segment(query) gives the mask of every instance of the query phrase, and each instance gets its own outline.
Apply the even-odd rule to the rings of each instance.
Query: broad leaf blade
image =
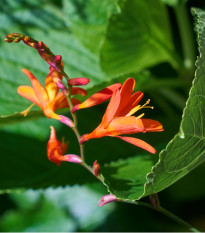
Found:
[[[174,183],[196,167],[205,160],[205,137],[204,139],[205,132],[205,122],[204,118],[205,110],[205,87],[204,89],[205,77],[204,69],[205,63],[205,56],[204,52],[205,40],[203,36],[205,32],[204,25],[205,27],[205,12],[198,9],[194,9],[193,11],[197,16],[197,28],[199,48],[200,56],[196,63],[197,68],[192,88],[191,87],[189,98],[186,105],[182,119],[180,131],[175,137],[168,145],[166,149],[160,153],[160,158],[158,163],[153,167],[152,172],[148,176],[148,181],[145,187],[145,196],[151,193],[158,192]]]
[[[68,22],[70,28],[78,40],[82,42],[85,46],[95,53],[98,53],[100,45],[104,36],[107,27],[108,19],[112,13],[117,12],[117,0],[107,0],[101,1],[89,0],[85,1],[79,0],[64,0],[64,13]]]
[[[145,1],[141,0],[127,0],[125,1],[121,1],[121,8],[120,13],[112,15],[109,22],[105,39],[101,49],[101,63],[103,70],[110,74],[115,74],[115,75],[138,71],[165,61],[169,61],[176,66],[175,56],[170,34],[169,24],[166,9],[163,3],[159,0],[149,0]]]

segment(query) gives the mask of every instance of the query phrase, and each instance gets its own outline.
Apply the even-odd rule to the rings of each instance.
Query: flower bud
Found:
[[[111,194],[110,194],[103,196],[99,201],[99,205],[100,207],[106,204],[117,200],[116,196]]]
[[[68,82],[68,85],[77,86],[87,85],[90,81],[90,79],[86,78],[72,78],[74,79],[70,79]]]
[[[73,121],[66,117],[62,115],[59,115],[60,119],[58,120],[60,121],[68,126],[72,128],[74,125]]]
[[[99,176],[100,172],[100,164],[97,163],[97,160],[95,160],[95,162],[93,164],[93,170],[94,174],[96,177]]]
[[[82,161],[82,159],[78,156],[74,154],[70,154],[63,156],[65,157],[67,162],[77,163],[81,163]]]

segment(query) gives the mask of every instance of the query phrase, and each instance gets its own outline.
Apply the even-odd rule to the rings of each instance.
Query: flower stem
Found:
[[[74,123],[74,127],[72,127],[73,130],[78,140],[78,142],[81,142],[80,141],[81,136],[80,134],[77,127],[77,118],[76,113],[72,113],[71,111],[71,113]],[[70,109],[74,108],[73,107],[73,105],[71,99],[72,87],[70,84],[68,88],[68,93],[66,95],[67,100],[69,104]],[[80,155],[83,162],[84,162],[84,148],[83,144],[81,144],[79,143],[80,149]],[[64,72],[63,74],[67,81],[70,79],[68,75]]]
[[[183,226],[187,229],[192,232],[200,232],[200,231],[193,227],[189,224],[172,213],[165,209],[160,206],[156,207],[156,208],[151,204],[139,201],[132,201],[117,199],[118,202],[122,202],[126,203],[133,204],[146,207],[157,211],[162,214],[166,216]]]

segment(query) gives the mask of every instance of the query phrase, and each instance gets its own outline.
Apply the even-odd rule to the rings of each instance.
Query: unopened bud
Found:
[[[73,121],[66,117],[62,115],[59,115],[60,119],[58,120],[60,121],[68,126],[72,128],[74,125]]]
[[[116,196],[111,194],[110,194],[103,196],[99,201],[99,205],[100,207],[106,204],[117,200]]]
[[[66,161],[74,163],[81,163],[82,161],[82,159],[78,156],[74,154],[69,154],[64,156],[66,159]]]
[[[56,84],[58,87],[59,88],[61,89],[64,94],[67,94],[67,89],[65,85],[64,84],[61,79],[57,78],[55,78],[53,79]]]
[[[24,37],[24,41],[29,42],[31,40],[30,37],[26,36]]]
[[[96,159],[95,162],[93,164],[93,170],[94,174],[96,177],[100,175],[100,164],[96,162],[98,161]]]
[[[42,48],[44,44],[42,43],[44,42],[40,41],[38,43],[38,47],[41,48]]]
[[[14,42],[13,41],[13,40],[7,37],[3,40],[8,43]]]
[[[156,208],[160,206],[158,205],[160,205],[158,196],[156,193],[154,194],[149,195],[149,199],[153,207]]]
[[[68,82],[68,85],[77,86],[87,85],[90,81],[90,79],[86,78],[72,78],[74,79],[70,79]]]
[[[56,55],[54,59],[56,63],[60,63],[62,59],[62,56],[60,55]]]
[[[12,41],[15,43],[17,43],[21,41],[21,38],[16,38]]]

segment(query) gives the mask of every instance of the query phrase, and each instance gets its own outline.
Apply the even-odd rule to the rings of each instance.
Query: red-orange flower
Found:
[[[72,154],[70,154],[64,155],[68,147],[68,143],[61,142],[57,140],[56,134],[55,130],[53,126],[51,126],[51,131],[50,138],[47,145],[47,155],[49,160],[57,164],[58,165],[60,165],[62,161],[64,161],[76,163],[81,163],[82,161],[80,157],[76,155]]]
[[[36,77],[29,71],[26,69],[21,70],[28,76],[31,82],[32,86],[33,87],[27,86],[20,86],[17,91],[19,95],[20,95],[29,100],[40,107],[43,111],[44,114],[49,118],[53,118],[62,122],[71,127],[72,127],[73,123],[70,119],[66,117],[61,115],[58,115],[54,112],[58,109],[69,107],[67,100],[63,92],[59,92],[59,88],[54,81],[58,80],[62,80],[62,75],[57,72],[52,66],[50,66],[50,70],[48,75],[45,80],[45,87],[43,87]],[[80,94],[85,96],[86,92],[84,89],[76,87],[72,89],[72,95]],[[73,105],[79,104],[81,102],[73,97],[72,100]],[[29,108],[23,112],[25,116],[27,114],[30,108]]]
[[[142,119],[143,114],[137,117],[132,116],[135,112],[142,108],[146,108],[145,106],[149,101],[143,106],[138,105],[143,96],[143,92],[139,91],[133,94],[132,93],[134,89],[135,83],[135,79],[130,78],[125,81],[121,89],[122,90],[116,89],[112,96],[102,120],[100,124],[94,131],[89,134],[86,134],[81,137],[80,144],[90,139],[95,138],[100,138],[106,136],[117,137],[125,141],[134,145],[142,148],[152,153],[156,153],[156,150],[152,146],[145,142],[137,138],[120,136],[120,135],[137,133],[141,132],[145,133],[146,132],[154,132],[163,131],[162,125],[157,121],[149,119]]]

